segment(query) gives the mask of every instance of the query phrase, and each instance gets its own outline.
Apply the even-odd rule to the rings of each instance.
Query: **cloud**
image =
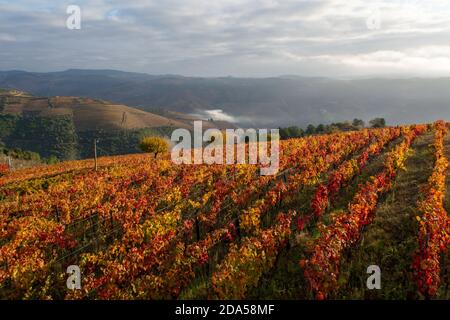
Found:
[[[271,76],[283,74],[293,74],[317,76],[349,76],[396,73],[406,75],[450,75],[450,63],[445,39],[450,38],[450,3],[446,0],[389,0],[368,2],[364,0],[235,0],[220,1],[200,0],[131,0],[126,2],[117,0],[74,0],[68,1],[32,0],[10,1],[0,0],[0,41],[3,53],[0,62],[0,69],[23,69],[35,71],[48,71],[72,68],[108,68],[151,73],[171,73],[204,76]],[[69,30],[65,28],[66,8],[70,4],[80,5],[82,12],[82,30]],[[367,21],[375,11],[379,12],[379,28],[367,28]]]
[[[204,120],[212,119],[215,121],[225,121],[231,123],[248,124],[253,122],[255,120],[250,117],[244,116],[240,116],[232,115],[223,111],[222,109],[211,109],[209,110],[197,110],[197,112],[192,114],[191,115]]]
[[[215,109],[213,110],[206,110],[204,111],[208,117],[213,119],[214,120],[219,121],[236,122],[238,121],[232,116],[222,111],[224,110],[219,109]]]
[[[16,39],[13,35],[4,33],[0,33],[0,42],[4,41],[5,42],[11,42],[16,41]]]
[[[224,112],[223,110],[219,109],[213,109],[209,110],[198,110],[197,113],[191,114],[194,116],[198,117],[198,118],[207,120],[208,119],[212,119],[216,121],[224,121],[232,123],[237,123],[238,119],[235,117],[231,115]]]

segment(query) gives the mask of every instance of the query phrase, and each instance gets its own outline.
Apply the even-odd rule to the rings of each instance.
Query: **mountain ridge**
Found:
[[[220,110],[228,119],[240,126],[255,127],[271,127],[338,122],[356,118],[367,120],[377,117],[384,117],[389,124],[401,124],[432,121],[437,118],[450,118],[448,103],[450,99],[450,78],[411,78],[405,79],[377,78],[352,80],[314,77],[286,76],[263,78],[247,78],[225,77],[208,78],[173,75],[153,75],[113,70],[93,70],[74,69],[65,71],[48,73],[16,72],[0,71],[0,87],[8,87],[27,91],[33,94],[47,96],[79,96],[112,101],[148,111],[160,109],[188,114],[205,114],[211,110]]]

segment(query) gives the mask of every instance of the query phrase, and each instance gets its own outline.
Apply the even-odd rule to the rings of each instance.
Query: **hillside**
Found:
[[[4,141],[11,148],[20,148],[37,152],[46,157],[53,155],[61,159],[72,159],[92,156],[92,147],[93,139],[100,139],[99,147],[102,151],[101,155],[108,155],[138,152],[137,145],[139,140],[143,135],[152,134],[169,136],[173,129],[178,128],[193,129],[193,121],[199,118],[177,113],[167,113],[160,115],[144,111],[124,105],[116,104],[102,100],[88,98],[59,96],[53,97],[37,97],[22,91],[2,89],[0,93],[0,140]],[[204,128],[232,128],[235,126],[221,121],[204,121]]]
[[[168,126],[184,128],[192,128],[186,123],[147,112],[126,106],[95,99],[74,97],[36,97],[24,92],[3,90],[0,94],[0,111],[5,114],[10,114],[24,116],[51,117],[66,116],[72,117],[77,131],[102,130],[126,130]]]
[[[295,125],[305,127],[309,122],[314,124],[337,122],[355,118],[367,120],[377,117],[384,117],[391,124],[400,124],[432,121],[437,118],[450,118],[450,110],[447,102],[450,101],[450,78],[424,79],[419,78],[403,79],[366,79],[344,80],[321,78],[293,77],[251,78],[200,78],[169,75],[154,75],[106,70],[68,70],[63,72],[40,73],[17,71],[8,71],[0,72],[0,87],[16,88],[41,96],[79,96],[104,99],[150,111],[156,108],[188,114],[199,114],[205,117],[210,110],[223,110],[223,116],[241,126],[258,127],[273,127]]]
[[[276,176],[260,176],[258,165],[174,165],[167,155],[156,159],[143,154],[99,158],[99,170],[94,171],[92,159],[13,171],[0,178],[0,231],[2,238],[0,245],[0,299],[321,299],[448,299],[450,295],[449,244],[450,177],[447,172],[450,155],[450,135],[447,124],[441,121],[434,124],[370,129],[285,140],[280,144],[280,170]],[[81,289],[67,291],[65,267],[70,265],[78,265],[82,275]],[[367,287],[368,266],[379,266],[381,286],[368,281],[377,288]]]

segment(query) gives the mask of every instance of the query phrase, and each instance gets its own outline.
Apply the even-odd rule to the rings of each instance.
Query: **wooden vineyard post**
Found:
[[[236,220],[236,232],[239,240],[241,240],[241,236],[240,221],[240,217],[239,214]]]
[[[196,217],[195,220],[196,233],[197,241],[201,240],[200,239],[200,227],[198,219],[198,217]]]
[[[95,221],[95,215],[93,215],[91,221],[92,230],[93,230],[92,234],[93,234],[95,238],[94,243],[94,250],[98,250],[98,240],[97,225],[97,221]]]
[[[97,157],[97,139],[94,139],[94,168],[96,172],[98,168]]]
[[[10,171],[14,170],[13,169],[11,156],[9,156],[7,157],[8,169]]]
[[[287,179],[286,172],[284,172],[283,175],[283,179],[284,183],[287,183]]]
[[[279,199],[278,204],[278,208],[280,208],[282,204],[282,193],[283,192],[279,191],[279,196],[278,194]]]
[[[56,217],[58,224],[60,222],[59,211],[58,207],[56,205]]]

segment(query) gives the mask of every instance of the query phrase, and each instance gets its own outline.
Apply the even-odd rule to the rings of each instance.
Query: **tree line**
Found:
[[[318,134],[327,134],[335,132],[344,131],[350,131],[359,130],[366,127],[366,124],[363,120],[355,118],[353,121],[337,122],[329,124],[319,124],[315,126],[313,124],[309,124],[305,129],[297,126],[281,127],[279,128],[280,138],[282,139],[295,138]],[[376,118],[369,121],[369,128],[381,128],[386,126],[386,122],[384,118]]]

